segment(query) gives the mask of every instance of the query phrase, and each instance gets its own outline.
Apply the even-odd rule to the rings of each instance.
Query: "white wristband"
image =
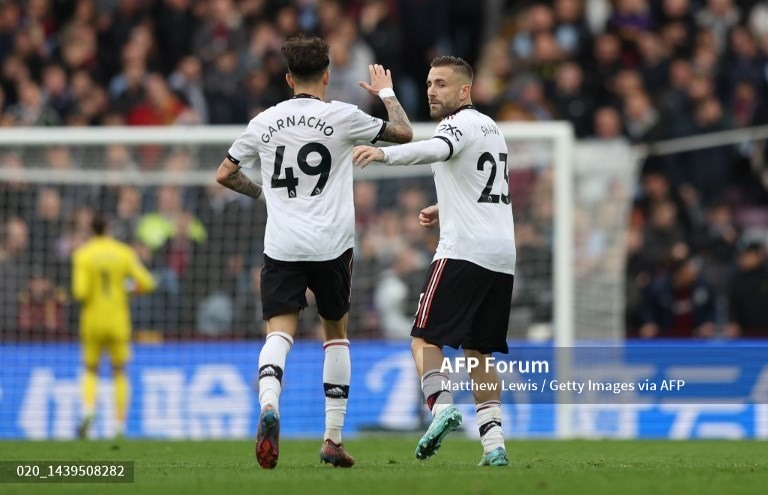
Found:
[[[266,200],[263,188],[262,189],[261,193],[257,199],[259,201],[265,204],[266,204]]]
[[[393,89],[394,88],[382,88],[378,93],[379,98],[383,99],[389,97],[395,97],[395,93]]]

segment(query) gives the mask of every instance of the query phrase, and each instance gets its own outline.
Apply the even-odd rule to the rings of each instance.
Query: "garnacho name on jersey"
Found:
[[[334,128],[318,117],[301,115],[299,116],[291,115],[276,120],[273,124],[268,125],[267,132],[263,133],[261,138],[264,143],[269,143],[273,136],[281,130],[292,127],[301,126],[312,128],[322,133],[326,136],[331,136],[334,132]]]

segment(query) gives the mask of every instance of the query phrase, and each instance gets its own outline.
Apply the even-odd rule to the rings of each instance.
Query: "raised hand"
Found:
[[[369,65],[369,70],[371,82],[370,85],[364,81],[359,81],[359,85],[373,95],[377,97],[380,90],[386,88],[393,88],[393,84],[390,70],[386,69],[382,66],[378,64],[373,65]]]

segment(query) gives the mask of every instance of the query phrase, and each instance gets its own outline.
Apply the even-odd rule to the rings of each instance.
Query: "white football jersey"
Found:
[[[450,258],[466,260],[493,271],[514,274],[516,255],[513,216],[509,193],[507,162],[508,149],[504,138],[494,121],[468,104],[440,122],[433,137],[449,143],[450,154],[445,161],[432,164],[432,168],[439,206],[440,239],[434,259]]]
[[[285,261],[323,261],[335,259],[354,245],[353,165],[352,160],[353,146],[362,140],[373,144],[384,130],[385,122],[359,110],[356,106],[336,101],[327,103],[308,95],[298,95],[266,110],[253,118],[244,132],[229,149],[228,158],[242,167],[250,168],[260,163],[263,188],[268,214],[265,236],[265,254],[274,259]]]

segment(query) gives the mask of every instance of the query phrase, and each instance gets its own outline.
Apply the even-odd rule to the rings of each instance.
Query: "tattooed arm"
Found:
[[[379,139],[383,141],[394,143],[407,143],[411,141],[413,137],[413,130],[410,122],[403,108],[395,96],[382,98],[388,113],[388,121],[386,126]]]
[[[371,80],[370,84],[363,81],[359,83],[361,87],[370,93],[375,96],[383,96],[382,100],[388,112],[388,120],[383,131],[378,139],[389,142],[396,143],[407,143],[411,141],[413,137],[413,132],[411,124],[404,110],[392,91],[393,84],[390,70],[386,69],[382,66],[377,64],[368,66]],[[391,95],[385,96],[378,93],[383,89],[387,89]]]
[[[230,189],[255,199],[262,199],[262,186],[252,181],[241,171],[241,167],[234,163],[229,158],[225,158],[220,165],[216,174],[216,179],[218,183]]]

